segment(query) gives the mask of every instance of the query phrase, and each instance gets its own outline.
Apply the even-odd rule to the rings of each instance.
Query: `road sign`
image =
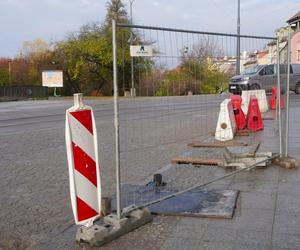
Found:
[[[63,87],[63,72],[58,70],[54,70],[56,71],[43,71],[42,74],[42,85],[45,87]]]
[[[132,45],[131,47],[130,45],[130,55],[133,57],[152,57],[153,55],[153,48],[150,46],[139,45],[139,46]]]
[[[101,198],[100,175],[98,163],[98,155],[97,134],[93,112],[91,107],[82,104],[82,94],[75,94],[74,97],[75,105],[66,111],[66,128],[65,132],[67,153],[69,170],[70,187],[71,203],[76,224],[87,226],[91,226],[96,219],[101,215]]]

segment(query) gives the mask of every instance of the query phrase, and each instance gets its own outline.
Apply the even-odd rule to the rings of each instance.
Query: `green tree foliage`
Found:
[[[111,0],[106,4],[107,12],[104,25],[106,28],[110,28],[113,19],[117,21],[117,23],[128,23],[128,18],[124,3],[120,0]]]
[[[129,21],[125,7],[121,0],[111,0],[107,5],[107,14],[103,24],[93,23],[82,26],[79,32],[69,35],[66,40],[56,44],[55,51],[57,60],[60,61],[60,67],[64,70],[66,81],[65,91],[68,95],[72,92],[83,92],[87,94],[92,94],[111,95],[113,89],[112,85],[113,67],[112,42],[112,19],[114,19],[119,23],[128,23]],[[129,52],[129,43],[132,32],[128,29],[117,29],[117,47],[118,59],[117,63],[119,75],[119,79],[121,79],[119,89],[122,89],[123,81],[129,83],[131,75],[131,60]],[[135,63],[135,67],[144,70],[151,64],[151,61],[143,59],[137,59]],[[138,34],[134,34],[137,42],[140,40]]]
[[[0,58],[0,86],[4,86],[9,84],[9,59],[7,58]]]
[[[207,39],[194,46],[188,51],[182,51],[181,62],[179,66],[176,69],[168,70],[164,73],[162,82],[158,89],[156,90],[155,95],[161,96],[170,95],[185,95],[189,92],[196,94],[213,94],[220,93],[225,90],[229,79],[229,75],[218,68],[214,62],[214,59],[221,53],[216,44],[213,40]]]
[[[56,52],[60,57],[65,73],[67,82],[70,84],[66,87],[68,92],[83,92],[89,94],[95,90],[98,94],[111,95],[112,91],[112,67],[113,63],[112,58],[112,40],[111,21],[114,17],[119,22],[128,22],[127,13],[121,0],[111,0],[107,5],[107,14],[104,24],[93,23],[83,26],[78,33],[74,33],[69,36],[66,41],[57,43],[56,48]],[[122,41],[127,41],[130,37],[130,30],[123,29],[118,31],[117,38],[118,36],[118,54],[123,56],[118,56],[118,66],[129,70],[130,68],[129,44]]]
[[[0,86],[4,86],[9,85],[9,71],[6,69],[0,69]]]

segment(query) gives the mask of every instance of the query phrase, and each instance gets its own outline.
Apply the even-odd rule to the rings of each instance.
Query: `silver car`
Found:
[[[276,65],[272,64],[267,65],[257,65],[247,69],[240,75],[235,76],[230,79],[229,88],[229,92],[236,94],[240,94],[244,90],[264,89],[268,92],[271,92],[273,86],[277,86],[277,82]],[[292,64],[290,68],[290,90],[295,91],[295,93],[300,94],[300,64]],[[286,65],[281,64],[280,67],[280,76],[282,89],[285,90],[286,88]]]

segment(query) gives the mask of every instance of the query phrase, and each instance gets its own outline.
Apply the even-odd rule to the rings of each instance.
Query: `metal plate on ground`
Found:
[[[148,207],[151,213],[159,215],[191,216],[198,217],[226,218],[231,219],[233,216],[239,191],[235,190],[217,190],[196,189],[152,205]],[[145,186],[129,185],[122,186],[121,205],[123,208],[134,204],[138,206],[148,202],[153,201],[165,196],[175,193],[177,191],[168,191],[165,187],[157,188]],[[115,208],[115,198],[113,197],[113,202],[112,207]]]

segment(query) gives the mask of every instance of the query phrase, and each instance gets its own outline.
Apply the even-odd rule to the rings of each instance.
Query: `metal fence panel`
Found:
[[[3,86],[1,87],[0,88],[0,100],[20,100],[34,98],[44,98],[48,97],[48,88],[40,86]]]
[[[186,151],[186,145],[194,140],[203,141],[213,138],[217,123],[221,103],[224,99],[229,98],[228,87],[229,79],[235,75],[235,59],[237,36],[233,34],[226,34],[134,25],[117,25],[115,36],[115,45],[120,47],[113,50],[119,54],[115,59],[114,70],[116,83],[115,96],[115,101],[119,93],[126,96],[130,90],[134,81],[135,91],[137,98],[117,99],[119,109],[115,109],[115,122],[119,127],[119,131],[116,135],[120,142],[120,153],[117,149],[117,170],[120,166],[121,184],[121,204],[122,208],[130,203],[141,204],[150,200],[153,189],[152,175],[162,170],[167,171],[173,167],[171,163],[172,157],[180,155],[192,156],[191,151]],[[258,64],[276,64],[276,39],[269,37],[263,37],[243,35],[240,39],[241,55],[241,71],[250,70]],[[223,169],[206,168],[196,170],[192,178],[186,167],[177,167],[176,175],[171,175],[166,178],[167,186],[163,188],[162,196],[169,192],[174,192],[190,187],[196,183],[210,179],[224,173]],[[134,44],[142,46],[152,46],[154,53],[153,57],[133,57],[134,79],[131,79],[130,62],[127,58],[129,54],[129,39],[124,30],[134,34]],[[276,83],[276,73],[272,72],[272,79],[265,77],[259,84],[254,82],[250,87],[254,88],[261,85],[268,87],[268,92]],[[204,150],[204,154],[207,158],[214,159],[221,155],[223,151],[216,151]],[[137,183],[147,188],[139,192],[132,192],[129,185]]]

